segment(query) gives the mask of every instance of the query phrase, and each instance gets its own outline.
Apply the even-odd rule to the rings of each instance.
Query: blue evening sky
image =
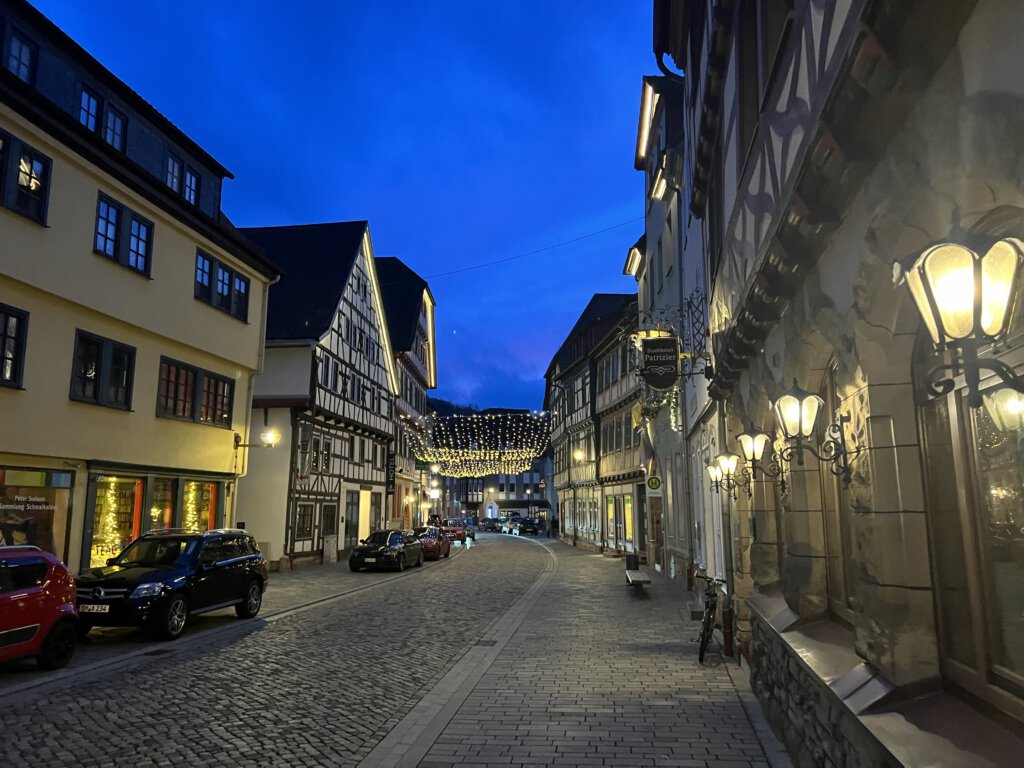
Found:
[[[484,407],[541,408],[544,369],[594,292],[635,292],[635,281],[621,275],[627,249],[643,231],[643,181],[632,167],[642,76],[658,72],[651,48],[650,0],[438,0],[342,1],[202,0],[143,2],[136,0],[34,0],[41,11],[233,172],[236,178],[225,183],[222,209],[238,227],[368,219],[376,254],[399,257],[429,282],[437,304],[439,387],[432,395]],[[449,272],[543,249],[610,228],[604,233],[501,264],[443,276]]]

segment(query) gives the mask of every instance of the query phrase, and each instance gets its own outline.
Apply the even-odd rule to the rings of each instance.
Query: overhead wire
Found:
[[[428,275],[424,279],[431,279],[448,276],[509,262],[562,247],[644,220],[644,217],[638,217],[606,228],[585,234],[572,239],[513,256],[445,272]]]

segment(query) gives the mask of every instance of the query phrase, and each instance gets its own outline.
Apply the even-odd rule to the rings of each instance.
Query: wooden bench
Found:
[[[634,588],[635,594],[639,596],[642,593],[643,585],[651,583],[650,577],[640,570],[630,570],[625,570],[627,583]]]

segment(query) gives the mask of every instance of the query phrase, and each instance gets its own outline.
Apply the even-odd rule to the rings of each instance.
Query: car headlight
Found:
[[[160,595],[164,589],[163,584],[157,582],[140,585],[133,591],[131,597],[136,598],[151,597]]]

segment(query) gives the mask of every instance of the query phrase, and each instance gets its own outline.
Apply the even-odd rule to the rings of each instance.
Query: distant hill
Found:
[[[436,412],[439,417],[443,417],[455,415],[465,415],[477,413],[481,410],[477,405],[473,404],[467,405],[457,404],[443,399],[428,397],[427,402],[429,408]]]

